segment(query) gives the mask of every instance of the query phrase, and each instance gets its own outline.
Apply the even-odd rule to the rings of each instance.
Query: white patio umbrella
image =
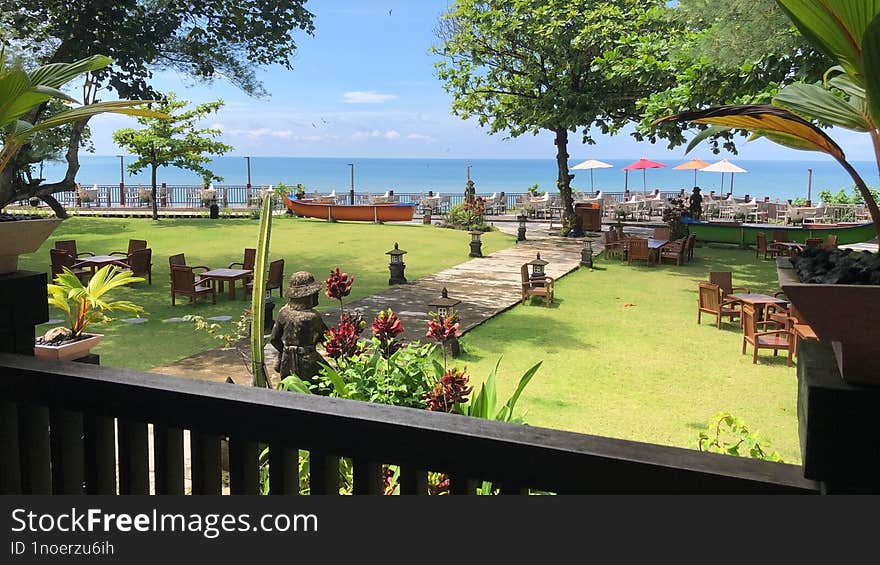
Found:
[[[721,184],[722,192],[723,194],[723,189],[724,173],[731,173],[730,188],[730,193],[733,194],[733,173],[746,173],[747,170],[737,166],[726,159],[723,159],[702,169],[701,170],[705,172],[718,172],[722,173],[722,180]]]
[[[591,191],[595,190],[594,189],[593,178],[593,169],[602,168],[610,168],[614,166],[612,165],[598,160],[592,159],[588,159],[570,168],[573,170],[590,170],[591,187]]]

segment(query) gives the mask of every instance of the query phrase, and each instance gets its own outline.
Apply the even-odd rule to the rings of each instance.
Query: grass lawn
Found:
[[[600,259],[594,272],[582,268],[556,283],[557,306],[547,309],[539,298],[532,304],[518,306],[468,333],[462,340],[464,352],[459,364],[466,364],[474,382],[483,380],[499,357],[503,356],[498,376],[499,402],[507,401],[522,373],[539,360],[544,364],[524,392],[517,407],[530,425],[692,448],[698,432],[717,412],[729,412],[742,418],[789,463],[800,462],[796,415],[796,369],[787,367],[782,353],[775,359],[770,351],[762,349],[757,366],[751,363],[751,349],[741,356],[741,332],[737,323],[722,322],[722,330],[717,330],[713,318],[704,315],[702,325],[696,325],[697,283],[714,270],[733,270],[734,286],[747,286],[753,293],[778,291],[774,262],[755,259],[754,252],[718,247],[697,247],[694,261],[686,266],[630,267],[613,259]]]
[[[125,250],[129,239],[146,239],[153,252],[153,284],[142,283],[116,290],[111,298],[130,300],[144,307],[149,321],[142,324],[127,324],[119,321],[93,329],[106,336],[94,351],[100,354],[104,365],[143,370],[166,365],[189,355],[223,344],[204,333],[196,333],[188,323],[161,323],[164,319],[192,314],[208,317],[228,314],[236,320],[250,304],[239,289],[234,302],[230,302],[226,293],[218,294],[216,306],[201,298],[193,308],[186,297],[179,298],[176,306],[171,307],[168,256],[184,251],[188,264],[221,268],[242,260],[244,247],[256,247],[258,220],[230,219],[214,221],[203,219],[184,220],[166,219],[160,220],[74,217],[65,221],[37,253],[20,257],[20,269],[49,272],[49,250],[57,239],[76,239],[79,250],[101,254]],[[405,257],[407,279],[414,280],[468,260],[470,237],[467,232],[420,225],[378,225],[370,223],[329,223],[319,220],[277,216],[273,219],[270,260],[285,259],[285,279],[296,270],[308,270],[321,281],[337,266],[357,277],[349,301],[386,289],[389,276],[387,251],[396,243],[409,252]],[[493,231],[483,238],[485,253],[512,245],[515,238]],[[333,308],[328,299],[321,295],[321,308]],[[63,318],[63,313],[52,309],[50,318]],[[276,311],[283,303],[275,293]],[[43,333],[50,326],[39,326],[37,331]]]

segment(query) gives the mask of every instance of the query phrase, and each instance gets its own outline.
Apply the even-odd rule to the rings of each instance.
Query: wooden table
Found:
[[[220,291],[222,292],[223,288],[222,286],[224,282],[229,282],[229,296],[230,300],[235,300],[235,280],[243,280],[247,277],[253,275],[253,270],[247,269],[215,269],[206,272],[201,275],[202,280],[212,280],[220,283]]]
[[[774,246],[778,248],[785,249],[788,255],[791,256],[801,251],[805,248],[805,244],[800,243],[796,242],[772,242],[770,246]]]
[[[763,320],[764,308],[769,305],[786,305],[789,303],[785,300],[764,294],[756,293],[743,293],[739,294],[735,293],[728,295],[728,298],[734,299],[745,304],[751,305],[755,308],[757,321]]]
[[[659,259],[660,249],[668,243],[669,243],[669,239],[657,239],[649,237],[648,240],[648,247],[652,260],[655,264],[659,264]]]
[[[104,255],[96,255],[94,256],[88,256],[78,259],[74,266],[77,267],[90,268],[93,275],[97,269],[109,264],[114,264],[116,265],[125,264],[124,258],[118,256]]]

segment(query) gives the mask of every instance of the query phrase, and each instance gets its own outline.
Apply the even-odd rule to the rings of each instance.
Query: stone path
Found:
[[[520,267],[540,254],[549,264],[544,268],[547,274],[557,279],[578,268],[584,240],[555,237],[549,234],[547,224],[530,223],[526,241],[482,258],[476,258],[405,285],[395,285],[374,295],[345,304],[346,309],[360,310],[369,323],[378,311],[390,307],[399,315],[405,328],[404,339],[425,341],[431,301],[439,296],[443,287],[447,288],[449,297],[463,301],[455,308],[461,317],[460,331],[466,332],[496,315],[517,305],[521,300]],[[238,352],[231,350],[215,349],[199,353],[151,372],[222,382],[229,378],[238,384],[251,384],[251,377]],[[274,364],[275,350],[270,344],[266,348],[267,365],[270,369]],[[516,234],[517,224],[500,223],[496,227],[507,233]],[[337,324],[338,311],[334,310],[324,314],[328,326]],[[594,256],[602,251],[600,240],[593,243]],[[543,299],[534,298],[534,307],[543,307]]]

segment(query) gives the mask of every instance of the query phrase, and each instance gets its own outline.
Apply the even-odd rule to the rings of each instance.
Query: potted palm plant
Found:
[[[56,276],[54,283],[47,285],[49,304],[58,308],[66,314],[68,321],[68,326],[53,328],[37,339],[34,351],[36,357],[59,360],[80,358],[85,355],[102,340],[103,334],[85,333],[86,328],[93,323],[105,323],[112,320],[105,314],[114,311],[129,312],[139,316],[143,311],[142,307],[128,301],[107,301],[107,293],[116,288],[137,282],[143,282],[144,278],[132,276],[131,271],[119,271],[112,265],[107,265],[98,270],[85,286],[73,272],[66,268],[62,274]]]

